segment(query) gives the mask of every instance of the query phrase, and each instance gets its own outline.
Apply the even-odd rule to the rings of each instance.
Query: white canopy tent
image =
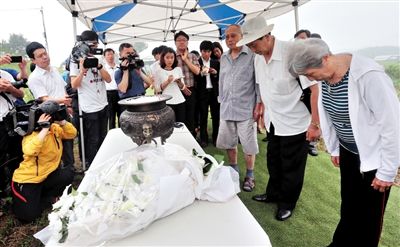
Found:
[[[273,18],[288,12],[294,10],[297,30],[298,26],[297,8],[310,0],[204,0],[136,0],[132,1],[124,0],[57,0],[72,14],[74,21],[77,18],[82,22],[90,29],[97,32],[100,38],[104,44],[142,41],[153,41],[164,42],[173,40],[174,32],[182,30],[189,34],[191,40],[220,40],[224,39],[224,31],[227,26],[233,24],[241,24],[247,19],[260,15],[264,16],[267,19]]]
[[[298,7],[311,0],[132,0],[56,0],[72,14],[74,36],[76,40],[76,19],[78,19],[90,29],[97,33],[103,44],[107,44],[144,41],[161,42],[173,41],[175,32],[183,30],[190,36],[190,40],[223,40],[225,29],[232,24],[241,24],[246,20],[261,15],[267,20],[294,10],[296,30],[298,30]],[[85,169],[85,159],[84,138],[82,118],[82,112],[79,106],[83,169]]]

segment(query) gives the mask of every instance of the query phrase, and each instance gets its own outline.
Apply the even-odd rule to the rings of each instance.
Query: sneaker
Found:
[[[244,191],[248,192],[252,192],[255,187],[255,179],[251,177],[245,177],[243,184],[243,187],[242,187]]]

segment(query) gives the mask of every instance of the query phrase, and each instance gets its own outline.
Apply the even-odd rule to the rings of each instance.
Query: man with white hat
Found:
[[[252,196],[254,200],[261,202],[276,202],[278,206],[276,220],[284,221],[290,217],[300,195],[302,188],[308,149],[308,141],[319,139],[320,132],[317,108],[318,86],[313,82],[308,81],[305,77],[300,79],[301,88],[296,78],[292,77],[287,68],[286,54],[292,43],[277,40],[271,34],[274,25],[268,25],[263,17],[259,16],[245,22],[242,27],[243,37],[237,45],[246,45],[257,54],[254,60],[256,77],[256,81],[259,85],[262,100],[266,107],[268,118],[265,124],[270,138],[267,148],[267,166],[270,176],[265,194]],[[312,117],[305,105],[300,99],[303,93],[301,89],[311,88],[311,101]]]

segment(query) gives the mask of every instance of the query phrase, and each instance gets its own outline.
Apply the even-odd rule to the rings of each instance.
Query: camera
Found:
[[[94,68],[98,66],[98,59],[92,56],[95,55],[100,55],[103,53],[103,49],[97,48],[93,48],[94,44],[88,41],[78,41],[73,48],[71,54],[71,58],[74,63],[79,63],[79,61],[82,57],[84,60],[84,68]],[[86,61],[86,60],[90,60],[91,61]]]
[[[121,66],[120,64],[120,68],[123,70],[127,69],[130,70],[136,69],[144,67],[144,61],[140,59],[138,55],[134,54],[135,55],[130,54],[125,58],[120,58],[121,62],[128,60],[129,63],[128,66]]]
[[[61,121],[67,119],[68,115],[66,105],[60,105],[54,101],[47,101],[41,104],[40,105],[41,101],[34,101],[33,103],[27,104],[21,106],[17,106],[7,114],[7,115],[4,119],[5,125],[9,136],[13,136],[17,135],[24,136],[29,134],[36,130],[40,130],[43,126],[38,123],[39,117],[44,113],[48,113],[51,117],[50,122],[46,123],[49,125],[55,121]]]
[[[12,86],[13,86],[18,89],[23,88],[28,88],[28,85],[26,84],[28,80],[26,79],[21,79],[23,80],[12,82],[11,81]]]

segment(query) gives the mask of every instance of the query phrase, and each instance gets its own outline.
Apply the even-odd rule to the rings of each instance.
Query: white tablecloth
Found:
[[[191,205],[165,218],[160,219],[153,223],[147,228],[124,239],[106,245],[111,246],[156,245],[183,246],[204,245],[247,246],[262,246],[266,247],[271,246],[270,240],[265,232],[238,197],[237,196],[229,202],[223,203],[213,203],[205,201],[196,201]],[[101,161],[106,159],[120,152],[128,150],[137,146],[128,136],[124,135],[121,129],[114,129],[109,131],[100,149],[90,167],[94,167]],[[194,148],[200,153],[205,153],[189,132],[185,126],[179,129],[175,128],[171,137],[166,140],[168,142],[180,145],[190,151]]]

